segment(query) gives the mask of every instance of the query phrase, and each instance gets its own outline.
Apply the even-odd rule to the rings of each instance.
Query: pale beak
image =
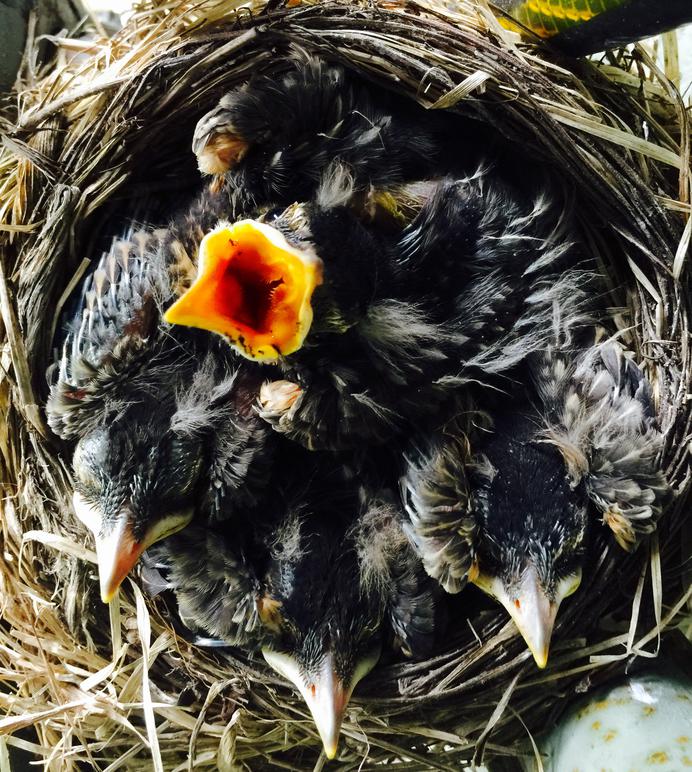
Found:
[[[299,663],[288,654],[279,653],[265,647],[262,652],[267,663],[276,671],[292,682],[301,694],[310,711],[321,739],[326,757],[331,761],[336,756],[340,731],[345,711],[355,686],[374,666],[379,658],[379,648],[376,654],[363,660],[358,666],[350,683],[344,684],[336,675],[333,655],[330,651],[324,656],[317,674],[312,680],[304,678]]]
[[[120,585],[135,565],[144,551],[154,543],[186,526],[192,520],[193,510],[187,510],[170,514],[158,519],[151,524],[140,541],[134,537],[132,513],[126,509],[122,510],[113,526],[107,534],[103,534],[101,517],[95,508],[84,501],[76,492],[73,499],[76,515],[94,534],[99,572],[101,598],[104,603],[111,603]]]
[[[139,559],[145,548],[143,543],[138,541],[134,537],[131,522],[125,513],[120,516],[113,529],[106,535],[95,534],[96,549],[99,569],[101,596],[103,603],[110,603],[114,597],[120,585]]]
[[[498,577],[489,577],[481,573],[472,581],[500,602],[509,613],[532,654],[538,667],[545,668],[547,664],[551,637],[558,609],[563,598],[575,591],[581,578],[580,573],[560,582],[553,599],[548,597],[540,581],[537,570],[532,564],[528,564],[521,577],[518,587],[509,592]]]

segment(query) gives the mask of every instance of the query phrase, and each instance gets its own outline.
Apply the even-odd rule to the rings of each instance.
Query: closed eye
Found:
[[[75,477],[74,482],[74,491],[79,494],[84,501],[91,505],[97,505],[103,487],[101,479],[87,467],[75,465],[74,470]]]
[[[73,496],[73,503],[76,516],[85,526],[95,534],[100,533],[102,526],[102,513],[96,505],[76,490]]]

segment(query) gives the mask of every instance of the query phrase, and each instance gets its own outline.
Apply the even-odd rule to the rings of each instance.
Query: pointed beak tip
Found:
[[[114,598],[116,594],[116,590],[111,591],[107,591],[101,590],[101,599],[104,604],[110,604]]]
[[[108,605],[116,596],[120,586],[140,558],[146,547],[146,543],[135,539],[129,522],[125,521],[118,525],[113,533],[106,537],[96,536],[96,548],[98,563],[100,590],[101,600]]]
[[[346,706],[346,702],[335,709],[322,713],[321,714],[317,705],[312,705],[308,701],[308,706],[310,709],[323,745],[324,753],[328,760],[332,760],[336,757],[339,741],[342,721]]]
[[[538,668],[542,670],[546,668],[548,661],[548,650],[546,649],[542,651],[532,651],[533,656],[536,664]]]
[[[122,580],[117,581],[112,577],[107,581],[100,581],[100,596],[103,603],[108,604],[112,602],[118,593]]]
[[[492,587],[492,595],[505,607],[532,655],[538,668],[545,669],[547,665],[552,634],[559,603],[549,597],[541,585],[536,569],[530,565],[523,573],[518,591],[509,590],[498,579]]]
[[[326,758],[331,761],[336,757],[338,745],[338,742],[335,741],[330,743],[324,743],[323,745]]]
[[[534,636],[528,635],[525,629],[520,628],[519,631],[532,655],[537,666],[541,670],[546,668],[549,659],[550,639],[551,630],[547,630],[547,638],[541,636],[544,640],[535,640]]]
[[[304,699],[312,717],[323,747],[323,752],[326,758],[331,761],[336,757],[343,721],[353,688],[364,673],[356,677],[354,681],[344,684],[340,678],[335,675],[334,662],[330,652],[325,657],[319,673],[315,674],[315,680],[311,687],[306,686],[303,675],[295,657],[275,652],[266,647],[261,649],[264,658],[271,667],[294,684]],[[379,657],[379,650],[377,657],[364,672],[368,672]]]

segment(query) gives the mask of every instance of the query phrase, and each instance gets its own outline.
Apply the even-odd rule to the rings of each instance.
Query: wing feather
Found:
[[[472,511],[465,464],[470,460],[470,450],[463,434],[459,434],[453,441],[443,435],[431,441],[426,448],[413,451],[409,454],[407,471],[402,484],[403,497],[408,518],[406,530],[429,575],[436,580],[450,593],[459,592],[465,584],[473,562],[478,525]]]
[[[127,238],[114,240],[109,251],[103,255],[95,271],[84,283],[80,307],[70,326],[63,348],[56,381],[52,385],[47,406],[48,421],[52,429],[62,438],[72,438],[80,434],[102,415],[107,403],[117,412],[120,384],[134,382],[145,361],[151,361],[152,342],[160,333],[159,324],[161,309],[170,296],[169,278],[160,252],[161,233],[153,231],[132,231]]]
[[[241,552],[231,546],[223,533],[217,529],[189,526],[181,534],[170,537],[152,550],[154,557],[165,572],[169,588],[175,592],[180,617],[187,627],[196,632],[205,633],[233,645],[245,646],[253,643],[261,628],[256,601],[259,584]]]
[[[655,410],[650,385],[644,373],[617,342],[607,341],[576,353],[565,351],[553,352],[551,365],[553,373],[560,362],[561,377],[549,379],[547,367],[537,373],[538,380],[542,382],[542,392],[548,425],[547,436],[560,450],[575,481],[584,479],[589,496],[620,546],[628,550],[635,547],[643,535],[653,532],[670,494],[670,488],[660,464],[660,455],[663,438],[655,419]]]

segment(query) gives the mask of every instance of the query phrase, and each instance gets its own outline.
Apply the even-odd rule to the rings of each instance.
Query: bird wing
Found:
[[[436,630],[439,624],[439,606],[437,599],[439,588],[424,571],[420,559],[408,543],[402,546],[397,560],[392,568],[392,581],[388,607],[389,622],[394,633],[396,643],[405,655],[421,658],[431,653],[434,643]]]
[[[652,532],[670,494],[670,488],[660,465],[660,455],[663,438],[656,424],[651,387],[642,370],[630,359],[625,356],[622,348],[614,342],[608,342],[589,352],[576,370],[575,379],[580,383],[589,417],[592,450],[586,482],[590,497],[602,514],[603,520],[611,529],[618,544],[625,549],[632,549],[642,535]]]
[[[669,487],[660,465],[662,435],[656,424],[650,385],[643,372],[625,353],[617,343],[610,341],[584,349],[580,354],[556,350],[550,351],[535,374],[546,411],[547,437],[561,452],[574,483],[584,480],[590,498],[602,515],[603,522],[610,527],[618,544],[628,550],[634,547],[642,535],[652,532],[669,495]]]
[[[383,605],[383,610],[395,637],[395,643],[406,656],[424,656],[432,650],[436,625],[439,615],[437,600],[438,585],[428,577],[404,530],[401,509],[394,502],[394,496],[381,492],[376,496],[366,497],[367,505],[351,531],[357,551],[361,590],[364,594],[379,597]]]
[[[85,281],[79,310],[71,325],[63,348],[57,380],[52,386],[47,408],[49,424],[58,435],[69,438],[83,432],[90,413],[102,413],[104,400],[113,399],[119,383],[131,380],[151,352],[151,342],[157,333],[161,306],[170,296],[169,275],[160,251],[162,232],[139,230],[130,232],[127,238],[114,240],[110,250],[102,256],[96,269]]]
[[[474,545],[478,526],[472,511],[465,463],[470,462],[470,449],[463,431],[447,436],[443,434],[434,439],[423,449],[418,448],[408,453],[406,474],[402,482],[402,490],[408,519],[405,528],[428,574],[439,582],[447,592],[458,593],[465,584],[474,559]]]
[[[164,570],[168,583],[168,588],[173,590],[176,596],[180,618],[188,628],[226,641],[228,645],[243,645],[253,644],[260,629],[260,624],[256,601],[258,583],[250,566],[242,553],[230,546],[224,532],[218,529],[190,526],[178,535],[173,535],[150,550],[159,567]]]
[[[473,378],[480,379],[508,371],[548,346],[554,303],[560,303],[575,290],[582,295],[586,272],[564,270],[577,259],[571,224],[571,207],[562,192],[548,187],[521,191],[509,184],[488,164],[466,178],[442,178],[411,223],[404,228],[399,242],[398,265],[413,297],[424,300],[426,289],[430,294],[429,310],[433,321],[438,317],[437,345],[446,356],[437,384],[453,389]],[[451,369],[448,360],[458,365]]]

